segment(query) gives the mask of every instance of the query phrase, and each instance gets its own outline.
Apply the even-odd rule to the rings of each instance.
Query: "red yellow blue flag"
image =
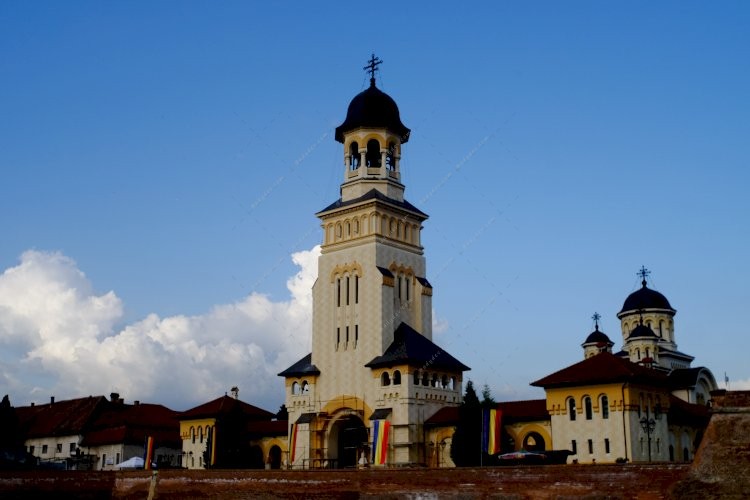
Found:
[[[482,452],[492,455],[499,453],[501,448],[500,445],[501,423],[501,410],[496,409],[484,408],[482,414]]]
[[[372,461],[373,465],[382,465],[386,464],[388,445],[389,430],[390,424],[387,420],[375,420],[373,423],[373,434],[372,457]]]

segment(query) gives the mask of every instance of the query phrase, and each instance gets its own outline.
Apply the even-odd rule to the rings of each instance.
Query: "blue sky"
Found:
[[[343,172],[341,146],[332,138],[351,98],[367,86],[363,65],[373,51],[383,60],[377,85],[396,99],[412,137],[404,149],[402,169],[407,199],[430,215],[423,232],[429,279],[434,287],[435,340],[471,368],[467,376],[502,400],[544,397],[530,382],[583,358],[580,344],[593,328],[592,313],[602,314],[601,328],[621,347],[617,312],[640,281],[636,273],[642,264],[652,270],[650,283],[675,306],[677,346],[722,378],[726,370],[731,388],[750,387],[750,333],[747,328],[749,219],[750,7],[744,2],[585,2],[581,1],[408,5],[402,3],[301,5],[241,2],[4,2],[0,7],[0,385],[16,404],[119,390],[127,400],[142,399],[186,409],[240,385],[240,398],[272,410],[283,402],[282,381],[273,375],[310,350],[308,289],[315,272],[313,248],[322,239],[315,213],[336,199]]]

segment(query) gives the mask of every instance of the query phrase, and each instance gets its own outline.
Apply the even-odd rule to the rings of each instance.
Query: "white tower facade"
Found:
[[[425,451],[421,424],[443,406],[461,404],[462,372],[468,368],[432,342],[431,286],[426,277],[426,265],[420,234],[427,215],[405,200],[401,174],[401,148],[409,139],[409,129],[403,125],[395,101],[376,87],[374,73],[379,61],[373,57],[368,68],[372,74],[370,87],[352,99],[344,123],[336,129],[335,139],[342,144],[344,170],[339,199],[316,214],[321,221],[323,240],[318,265],[318,278],[313,287],[312,353],[279,375],[286,377],[286,403],[290,419],[289,463],[294,467],[345,467],[369,465],[424,463]]]

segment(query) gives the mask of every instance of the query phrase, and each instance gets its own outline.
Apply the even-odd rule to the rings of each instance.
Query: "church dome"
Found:
[[[658,339],[657,335],[653,331],[652,329],[645,325],[641,324],[634,328],[628,337],[628,341],[637,338],[651,338]]]
[[[335,129],[335,140],[343,144],[345,133],[360,127],[386,128],[399,136],[401,143],[407,143],[410,131],[401,121],[398,108],[394,100],[375,86],[375,81],[372,77],[370,87],[353,98],[349,105],[346,118],[342,124]]]
[[[596,330],[590,334],[589,334],[584,343],[585,344],[597,344],[602,343],[609,344],[613,344],[609,338],[606,334],[598,330],[598,325]]]
[[[647,287],[645,279],[642,283],[642,288],[632,293],[627,297],[619,314],[629,311],[645,310],[650,309],[660,309],[669,310],[675,312],[666,297],[660,293]]]

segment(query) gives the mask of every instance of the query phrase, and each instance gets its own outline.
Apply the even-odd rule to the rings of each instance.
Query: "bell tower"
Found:
[[[426,452],[421,422],[443,407],[460,405],[463,364],[432,342],[432,287],[426,277],[426,264],[420,234],[427,215],[406,200],[401,179],[401,151],[411,132],[402,122],[396,102],[377,87],[375,75],[381,61],[373,55],[364,69],[370,73],[370,86],[351,99],[344,122],[335,130],[335,140],[342,144],[343,177],[339,199],[317,213],[323,232],[317,279],[313,287],[312,352],[279,375],[286,378],[286,404],[291,422],[290,433],[297,433],[289,461],[295,467],[308,461],[328,461],[342,467],[356,466],[363,457],[376,456],[384,463],[423,463]],[[356,449],[356,462],[348,450]],[[378,453],[369,454],[378,444]],[[353,442],[345,436],[358,436]]]

